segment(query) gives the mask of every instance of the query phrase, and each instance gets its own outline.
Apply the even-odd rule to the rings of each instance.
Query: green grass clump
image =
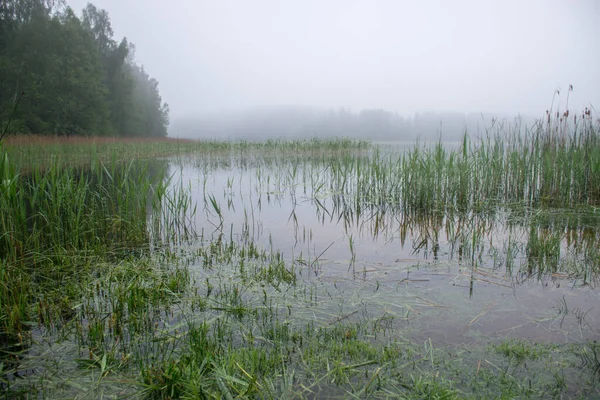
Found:
[[[410,394],[404,398],[410,399],[445,400],[445,399],[452,400],[461,398],[461,395],[457,391],[452,388],[452,382],[443,379],[420,376],[416,378],[413,377],[410,385],[406,385],[411,389]]]
[[[528,360],[535,360],[541,357],[544,353],[544,349],[534,343],[530,343],[520,340],[506,340],[493,346],[496,352],[510,359],[514,359],[518,363]]]
[[[174,204],[166,190],[169,181],[162,170],[154,169],[147,164],[131,162],[126,164],[117,163],[115,159],[109,165],[93,159],[89,169],[66,167],[58,159],[47,169],[36,168],[23,173],[12,162],[7,151],[0,146],[0,173],[2,189],[0,193],[0,254],[2,254],[0,274],[0,332],[5,335],[19,334],[24,328],[24,324],[31,324],[35,312],[47,322],[71,313],[65,311],[73,300],[78,281],[89,281],[90,265],[101,260],[117,259],[141,253],[139,249],[149,249],[151,237],[160,237],[167,216],[180,211],[181,205],[186,203],[185,195],[176,208],[165,208],[165,204]],[[49,316],[56,311],[57,316]]]

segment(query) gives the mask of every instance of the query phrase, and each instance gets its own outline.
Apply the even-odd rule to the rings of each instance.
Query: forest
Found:
[[[15,133],[68,136],[166,137],[169,120],[169,107],[161,98],[157,82],[135,59],[135,46],[125,38],[119,40],[114,37],[108,12],[88,3],[80,16],[61,0],[1,0],[0,5],[0,131],[4,135]]]

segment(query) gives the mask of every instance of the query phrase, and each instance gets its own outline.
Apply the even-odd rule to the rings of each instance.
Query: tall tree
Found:
[[[136,65],[133,58],[134,46],[124,38],[119,42],[115,41],[108,13],[89,3],[83,11],[80,20],[69,7],[56,7],[62,0],[0,0],[0,125],[9,119],[16,101],[22,92],[26,93],[19,106],[11,127],[13,131],[56,134],[99,134],[147,136],[165,136],[168,123],[168,106],[163,103],[158,88],[158,82],[147,74],[144,69]]]
[[[133,54],[133,47],[124,37],[118,46],[113,38],[113,32],[108,14],[105,10],[99,10],[89,3],[83,11],[83,24],[91,33],[95,39],[97,48],[102,58],[105,69],[105,83],[109,91],[108,97],[110,112],[110,120],[113,128],[122,135],[131,136],[150,136],[155,137],[166,136],[168,123],[168,104],[163,104],[158,89],[158,82],[147,74],[144,69],[135,64]]]
[[[162,137],[167,135],[168,118],[169,110],[167,103],[162,103],[162,99],[158,90],[158,82],[154,79],[149,77],[144,68],[136,65],[132,65],[131,69],[135,84],[133,96],[133,113],[127,128],[128,133],[135,136],[139,136]]]
[[[133,93],[135,83],[127,60],[130,56],[132,47],[124,37],[120,44],[112,52],[108,60],[107,65],[106,83],[109,89],[109,94],[108,98],[110,110],[110,120],[114,130],[124,135],[128,132],[127,125],[132,113]]]

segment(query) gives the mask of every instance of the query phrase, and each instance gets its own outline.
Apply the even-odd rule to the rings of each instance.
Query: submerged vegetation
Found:
[[[598,281],[600,262],[600,174],[600,131],[587,111],[570,125],[551,118],[523,133],[495,131],[478,140],[466,135],[459,147],[417,145],[406,152],[349,140],[323,140],[251,142],[128,141],[33,141],[28,145],[15,138],[1,146],[0,324],[2,347],[0,386],[9,397],[247,398],[580,398],[600,396]]]

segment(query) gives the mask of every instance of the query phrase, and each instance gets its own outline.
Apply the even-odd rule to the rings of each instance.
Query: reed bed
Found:
[[[11,162],[22,169],[30,169],[34,167],[48,168],[53,166],[56,160],[60,160],[62,166],[88,166],[91,160],[98,160],[103,162],[137,160],[145,160],[189,155],[200,156],[208,156],[211,160],[236,157],[252,156],[258,153],[260,157],[279,156],[302,156],[307,157],[328,154],[339,154],[350,151],[367,150],[372,146],[366,141],[347,139],[312,139],[288,141],[283,140],[253,141],[237,140],[239,141],[199,140],[163,138],[159,139],[149,139],[94,137],[65,137],[29,135],[7,137],[4,144],[5,150],[10,156]]]
[[[45,321],[60,319],[71,312],[72,303],[79,296],[69,288],[79,280],[86,281],[94,263],[104,260],[128,258],[149,250],[151,237],[164,237],[163,232],[183,222],[181,218],[173,222],[173,214],[179,216],[189,200],[182,192],[167,192],[169,179],[164,168],[136,162],[118,163],[113,155],[111,163],[104,163],[97,159],[91,159],[89,168],[83,169],[66,166],[58,159],[45,168],[35,167],[22,173],[13,163],[7,151],[0,147],[0,174],[1,180],[0,203],[0,254],[2,254],[0,294],[0,332],[4,339],[20,334],[35,320],[34,315],[41,315]],[[61,293],[55,290],[57,285],[65,290]],[[171,219],[169,227],[163,223]]]
[[[458,149],[447,150],[441,142],[432,147],[416,146],[398,157],[376,154],[370,163],[355,163],[349,170],[347,165],[332,175],[331,187],[334,192],[343,191],[348,185],[348,175],[353,179],[353,191],[362,203],[387,206],[409,212],[416,210],[435,212],[446,215],[456,212],[468,212],[493,209],[502,206],[518,205],[528,207],[550,207],[563,208],[600,205],[600,138],[599,123],[593,121],[589,114],[584,113],[577,124],[554,126],[557,121],[549,120],[527,129],[524,135],[519,132],[498,132],[474,141],[466,133]]]

